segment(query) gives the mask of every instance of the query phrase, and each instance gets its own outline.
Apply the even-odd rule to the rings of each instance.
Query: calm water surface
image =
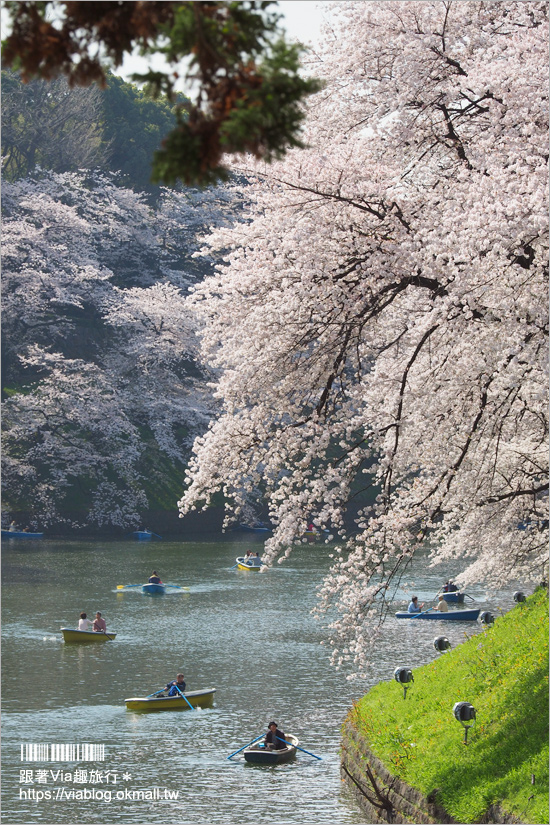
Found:
[[[261,574],[229,569],[249,545],[214,542],[5,541],[2,552],[2,815],[5,823],[183,823],[214,825],[218,823],[365,823],[365,818],[341,784],[339,773],[340,725],[351,706],[375,681],[391,679],[396,666],[415,667],[434,658],[433,637],[444,633],[455,645],[479,626],[388,620],[369,682],[351,682],[329,665],[321,624],[310,616],[316,588],[329,565],[329,547],[301,547],[285,564]],[[216,707],[199,711],[140,714],[127,711],[123,699],[155,692],[182,670],[189,690],[216,687]],[[300,752],[295,762],[270,768],[247,765],[240,754],[229,761],[226,756],[264,732],[273,717],[286,732],[298,735],[301,746],[323,758],[319,760]],[[104,762],[22,762],[22,743],[92,743],[105,745]],[[59,627],[76,627],[81,610],[92,616],[100,609],[117,640],[100,645],[65,645]],[[190,591],[152,597],[133,591],[117,592],[116,585],[144,582],[155,567],[165,581],[190,587]],[[446,575],[419,567],[414,586],[421,600],[431,601]],[[475,589],[469,591],[483,607],[497,613],[497,603]],[[499,608],[506,610],[512,605],[511,592],[500,596]]]

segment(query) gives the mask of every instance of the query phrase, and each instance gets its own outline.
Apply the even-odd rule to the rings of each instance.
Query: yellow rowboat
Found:
[[[185,693],[185,699],[181,696],[147,697],[142,698],[136,697],[125,699],[126,708],[130,710],[145,712],[172,710],[190,710],[189,703],[195,708],[208,708],[213,707],[215,688],[209,688],[196,691],[190,691]]]
[[[236,559],[238,569],[242,570],[259,571],[262,566],[261,562],[260,564],[251,562],[247,563],[244,557],[240,557]]]
[[[115,640],[116,636],[116,633],[105,633],[93,631],[82,631],[77,629],[61,628],[62,635],[65,643],[98,643]]]

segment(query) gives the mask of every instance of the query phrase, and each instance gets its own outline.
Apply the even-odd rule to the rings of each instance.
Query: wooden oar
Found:
[[[306,753],[306,754],[310,755],[319,760],[322,760],[322,758],[304,749],[297,745],[287,741],[279,737],[277,737],[278,740],[285,743],[287,745],[295,748]]]
[[[196,709],[189,701],[185,695],[180,689],[176,683],[175,686],[176,688],[180,694],[185,700],[189,706],[192,710],[196,710]]]
[[[261,739],[264,738],[265,734],[266,733],[262,733],[261,735],[247,744],[227,757],[227,759],[229,759],[236,755],[245,749]]]

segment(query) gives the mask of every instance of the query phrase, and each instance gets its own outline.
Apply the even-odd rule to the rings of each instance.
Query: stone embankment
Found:
[[[456,822],[437,801],[437,791],[427,797],[392,775],[377,757],[370,750],[367,741],[348,718],[343,728],[342,737],[341,770],[343,779],[356,798],[360,806],[367,816],[367,823],[415,823],[415,825],[443,825]],[[511,825],[521,821],[505,814],[496,806],[492,806],[480,823],[497,823],[501,825]]]

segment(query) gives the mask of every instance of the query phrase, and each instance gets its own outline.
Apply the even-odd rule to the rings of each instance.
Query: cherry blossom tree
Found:
[[[225,224],[231,207],[229,192],[161,190],[154,206],[148,205],[143,196],[118,186],[109,176],[93,173],[45,174],[3,185],[3,206],[2,339],[4,412],[3,416],[4,506],[28,511],[44,525],[76,517],[69,512],[79,508],[81,523],[127,525],[139,521],[139,513],[148,507],[144,483],[150,484],[159,464],[181,473],[194,436],[205,429],[214,407],[204,370],[195,363],[197,344],[189,310],[184,305],[184,294],[203,271],[191,256],[198,248],[197,234],[205,231],[205,225]]]
[[[494,586],[516,577],[539,579],[547,570],[547,310],[548,6],[540,2],[387,2],[337,3],[322,49],[309,67],[326,85],[309,103],[304,140],[309,147],[270,167],[248,166],[250,209],[245,223],[213,232],[209,253],[227,250],[224,265],[194,290],[190,303],[201,323],[203,358],[220,375],[215,390],[223,411],[195,445],[187,487],[179,504],[182,515],[210,503],[214,492],[224,492],[232,519],[262,490],[276,531],[266,545],[268,561],[287,557],[311,515],[317,525],[339,530],[342,539],[320,592],[319,610],[330,610],[335,662],[365,673],[369,648],[414,557],[427,552],[431,564],[462,561],[461,584],[488,579]],[[347,531],[345,517],[357,501],[355,530]]]
[[[139,510],[146,507],[147,501],[136,470],[136,464],[143,450],[137,427],[130,421],[124,400],[111,376],[96,366],[78,359],[70,359],[31,346],[23,360],[44,376],[30,391],[14,395],[3,404],[3,483],[12,507],[24,509],[32,502],[32,510],[44,524],[65,520],[69,509],[80,509],[77,503],[85,499],[88,503],[87,521],[98,524],[109,523],[122,526],[139,520]]]

